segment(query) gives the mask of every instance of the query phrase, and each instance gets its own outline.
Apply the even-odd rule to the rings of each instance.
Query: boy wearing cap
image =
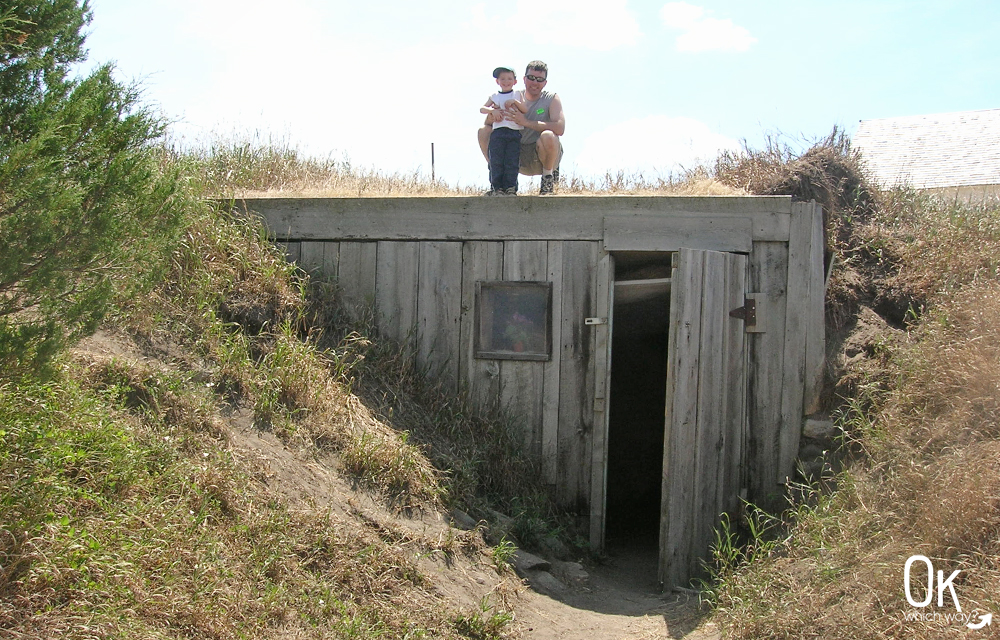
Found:
[[[511,120],[508,112],[512,107],[524,114],[523,92],[512,90],[517,81],[514,71],[508,67],[497,67],[492,74],[501,90],[489,98],[480,110],[484,114],[496,114],[489,140],[488,155],[491,189],[486,195],[516,195],[521,146],[521,126]]]

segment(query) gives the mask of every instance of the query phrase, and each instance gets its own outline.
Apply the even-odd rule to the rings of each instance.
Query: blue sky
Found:
[[[550,65],[548,89],[560,94],[567,118],[563,172],[586,176],[622,171],[662,176],[713,158],[719,149],[761,145],[766,135],[780,132],[791,141],[810,141],[829,133],[836,124],[851,133],[861,119],[1000,108],[1000,1],[745,1],[523,0],[489,3],[425,0],[418,2],[309,0],[91,0],[94,18],[88,32],[89,65],[115,61],[121,80],[140,82],[145,98],[172,121],[172,136],[186,143],[202,143],[217,137],[280,139],[316,156],[329,156],[385,171],[430,174],[430,145],[434,143],[436,177],[453,184],[486,186],[486,168],[474,135],[483,118],[478,109],[496,87],[491,72],[496,65],[512,65],[520,76],[527,61],[541,58]]]

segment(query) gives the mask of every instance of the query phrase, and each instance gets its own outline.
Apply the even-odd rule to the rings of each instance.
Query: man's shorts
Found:
[[[519,164],[519,173],[525,175],[542,175],[543,171],[543,167],[537,153],[537,141],[534,143],[526,144],[522,144],[520,153]],[[559,156],[554,168],[559,169],[563,155],[563,147],[560,139],[559,144]]]

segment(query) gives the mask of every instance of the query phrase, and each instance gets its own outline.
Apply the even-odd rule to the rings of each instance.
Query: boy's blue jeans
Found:
[[[491,134],[488,148],[490,172],[490,182],[493,190],[498,191],[512,189],[516,192],[518,176],[521,145],[521,131],[506,127],[496,127]]]

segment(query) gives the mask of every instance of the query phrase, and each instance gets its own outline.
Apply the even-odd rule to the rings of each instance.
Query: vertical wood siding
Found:
[[[343,300],[350,306],[375,304],[379,333],[398,342],[423,371],[442,380],[446,389],[465,392],[475,405],[486,410],[504,406],[525,423],[525,444],[541,458],[544,476],[564,506],[601,518],[602,508],[590,504],[593,485],[603,477],[597,468],[601,442],[595,442],[595,413],[601,413],[595,383],[598,330],[585,324],[585,317],[599,314],[597,295],[612,282],[597,282],[603,242],[587,240],[400,240],[368,241],[291,241],[280,243],[289,259],[297,261],[304,270],[338,279]],[[783,482],[792,472],[805,405],[815,405],[822,373],[824,344],[822,326],[823,269],[820,209],[810,202],[792,205],[789,241],[755,239],[749,257],[746,290],[760,293],[761,331],[746,335],[747,436],[725,455],[745,459],[745,467],[738,478],[723,476],[711,492],[732,495],[732,486],[746,487],[752,503],[779,506],[784,491]],[[474,357],[476,281],[552,281],[552,359],[543,362],[480,360]],[[701,500],[680,486],[676,500]],[[714,463],[706,458],[699,462],[706,474]],[[717,376],[730,381],[733,371],[718,371]]]
[[[525,444],[532,455],[541,456],[541,447],[544,386],[544,364],[536,361],[503,360],[499,362],[500,368],[500,403],[509,413],[522,421],[525,426]],[[503,281],[545,281],[548,274],[548,243],[544,241],[509,241],[504,243]]]

